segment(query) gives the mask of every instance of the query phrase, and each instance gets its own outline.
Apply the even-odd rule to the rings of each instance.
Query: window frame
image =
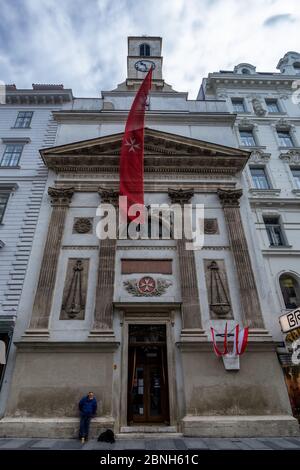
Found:
[[[277,137],[279,143],[279,147],[282,148],[286,149],[287,148],[294,148],[295,146],[294,140],[293,140],[290,129],[276,129]],[[280,139],[284,138],[279,135],[280,133],[288,135],[291,145],[287,145]]]
[[[6,330],[0,330],[0,340],[4,341],[6,345],[6,364],[0,364],[0,393],[1,391],[4,379],[9,353],[12,342],[13,331],[10,329]]]
[[[5,147],[0,163],[0,168],[17,168],[19,167],[19,163],[23,152],[25,143],[17,142],[7,142],[6,144],[5,142]],[[19,153],[18,160],[12,165],[10,164],[3,164],[6,154],[11,154],[11,159],[14,154],[16,154],[18,153],[14,151],[8,152],[8,147],[20,147],[21,149],[21,151]],[[12,161],[10,159],[9,163]]]
[[[293,63],[293,68],[297,76],[298,75],[300,74],[300,62],[298,61],[297,61]]]
[[[239,135],[241,143],[242,146],[245,147],[254,148],[252,147],[257,147],[257,144],[256,139],[254,135],[253,129],[239,128]],[[253,140],[253,144],[250,145],[246,144],[243,140],[243,136],[240,134],[244,132],[248,132],[247,133],[251,134],[251,136]]]
[[[245,102],[244,98],[240,97],[231,97],[231,103],[233,111],[237,113],[246,113],[247,111],[245,104]],[[238,103],[241,104],[243,109],[241,110],[239,110],[235,109],[235,105]]]
[[[253,165],[249,165],[249,170],[250,172],[252,185],[251,185],[253,189],[258,190],[268,190],[272,189],[272,185],[267,171],[266,166],[262,165],[258,165],[252,164]],[[267,187],[260,187],[256,185],[256,178],[255,180],[253,173],[252,175],[252,170],[261,170],[263,173],[265,178],[266,184],[267,182]]]
[[[280,110],[279,102],[277,98],[265,98],[265,103],[267,108],[268,114],[276,114],[281,113],[281,108]],[[270,104],[275,104],[276,106],[276,111],[270,110],[269,107]]]
[[[289,166],[291,173],[295,189],[300,190],[300,167],[296,166],[293,166],[289,165]],[[294,173],[292,172],[297,171],[299,172],[299,178],[295,177]]]
[[[5,215],[8,204],[8,202],[10,198],[11,192],[7,190],[0,190],[0,196],[4,194],[4,195],[8,195],[7,196],[5,203],[3,205],[0,201],[0,207],[3,206],[3,210],[1,211],[0,209],[0,224],[3,224],[3,222]]]
[[[278,248],[285,247],[289,246],[287,240],[282,222],[281,216],[276,214],[272,215],[265,215],[267,214],[263,215],[263,221],[267,235],[269,243],[269,247],[272,248]],[[274,241],[278,235],[275,230],[277,228],[281,229],[280,230],[280,234],[281,242],[283,243],[272,243],[273,239]],[[277,223],[267,223],[267,219],[274,219],[276,218],[277,219]]]
[[[19,111],[14,124],[13,128],[18,129],[27,129],[31,127],[31,124],[34,111]],[[26,124],[28,117],[26,117],[26,114],[30,114],[30,118],[28,123],[29,124],[25,126],[23,125],[17,125],[19,120],[23,119]],[[24,117],[20,117],[20,114],[25,114],[25,116]]]
[[[282,306],[283,304],[285,310],[294,310],[294,308],[296,308],[300,307],[300,285],[298,277],[293,273],[284,271],[279,274],[278,278],[279,290],[281,295],[282,301]],[[296,296],[296,300],[298,304],[298,306],[294,307],[287,307],[285,299],[285,296],[283,291],[282,286],[283,277],[287,278],[291,278],[294,282],[293,288],[294,288]]]
[[[142,57],[150,57],[151,55],[151,49],[149,44],[147,43],[143,43],[139,45],[139,56]],[[142,48],[144,48],[143,51],[145,53],[140,53],[142,52]]]

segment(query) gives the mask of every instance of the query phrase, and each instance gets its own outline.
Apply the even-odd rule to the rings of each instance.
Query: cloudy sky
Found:
[[[111,90],[126,77],[127,35],[158,35],[163,37],[164,79],[179,91],[188,91],[190,99],[195,98],[202,79],[209,72],[233,68],[237,63],[248,62],[256,65],[258,71],[275,71],[279,59],[289,50],[300,51],[300,15],[299,0],[0,0],[0,79],[6,83],[15,83],[18,88],[31,87],[31,83],[61,83],[73,89],[74,96],[99,96],[100,90]]]

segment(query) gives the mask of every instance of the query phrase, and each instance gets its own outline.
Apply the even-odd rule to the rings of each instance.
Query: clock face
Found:
[[[135,69],[141,72],[148,72],[150,69],[151,67],[154,71],[155,67],[155,63],[153,61],[149,60],[140,60],[135,63]]]

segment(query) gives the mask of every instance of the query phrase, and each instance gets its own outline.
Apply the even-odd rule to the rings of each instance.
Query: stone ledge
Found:
[[[193,437],[253,437],[300,436],[298,420],[289,415],[252,416],[248,415],[246,416],[187,416],[182,419],[182,432],[184,436]]]
[[[41,353],[56,352],[64,352],[68,353],[81,352],[114,352],[118,348],[120,343],[116,341],[107,341],[95,338],[94,340],[90,340],[81,342],[70,341],[66,342],[58,341],[41,341],[32,339],[32,340],[27,339],[22,341],[18,341],[14,342],[19,352],[29,353],[38,351]]]
[[[0,438],[11,438],[15,437],[22,438],[77,438],[79,430],[79,418],[14,418],[6,417],[0,420]],[[110,417],[95,418],[91,421],[90,430],[90,438],[96,438],[102,432],[109,428],[110,429],[114,430],[114,418]]]

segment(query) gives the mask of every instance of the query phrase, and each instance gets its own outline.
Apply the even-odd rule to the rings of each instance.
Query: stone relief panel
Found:
[[[155,279],[150,276],[144,276],[139,279],[132,279],[124,281],[123,280],[123,284],[127,292],[135,297],[148,297],[159,296],[163,295],[172,284],[171,281],[160,278]]]
[[[266,164],[270,159],[271,155],[270,153],[266,153],[260,150],[255,150],[251,152],[251,153],[249,161],[250,163],[261,164]]]
[[[264,116],[266,113],[266,111],[263,106],[261,101],[258,97],[254,97],[252,100],[252,104],[254,111],[257,116]]]
[[[296,150],[290,150],[286,152],[282,152],[279,156],[280,159],[292,165],[299,165],[300,163],[300,152]]]
[[[85,234],[87,234],[92,233],[93,229],[93,218],[80,217],[76,217],[75,219],[74,217],[73,229],[72,233]]]
[[[68,263],[67,270],[63,294],[63,298],[60,315],[60,320],[84,320],[88,280],[89,264],[89,259],[69,258]]]
[[[210,314],[211,319],[232,319],[233,317],[231,304],[228,284],[224,260],[219,260],[205,259],[204,263],[206,284]]]
[[[204,221],[204,234],[208,235],[219,234],[219,231],[218,222],[217,218],[205,218]]]

